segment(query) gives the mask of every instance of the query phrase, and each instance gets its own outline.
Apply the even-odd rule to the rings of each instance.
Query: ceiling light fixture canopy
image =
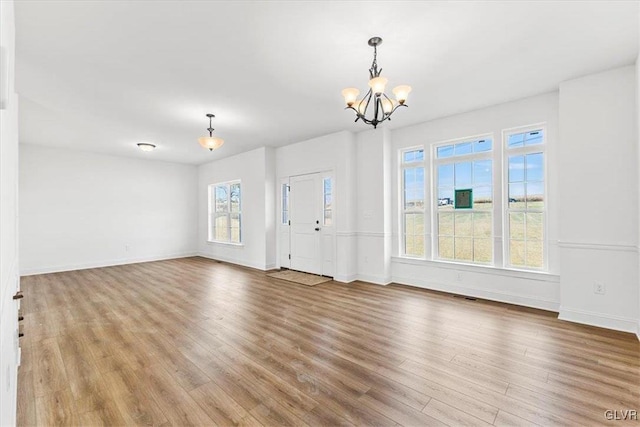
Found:
[[[150,143],[146,143],[142,142],[144,143],[137,143],[137,146],[143,151],[148,152],[153,151],[156,147],[156,145]]]
[[[391,100],[384,92],[388,79],[380,75],[382,70],[377,67],[377,48],[382,42],[381,37],[373,37],[368,41],[368,45],[374,48],[373,62],[369,70],[370,76],[368,91],[363,99],[357,99],[360,92],[357,88],[347,88],[342,91],[346,105],[346,109],[351,109],[355,111],[356,115],[356,122],[360,120],[376,128],[378,124],[386,120],[390,120],[390,116],[401,106],[407,107],[406,102],[409,92],[411,92],[411,87],[407,85],[401,85],[394,88],[392,92],[394,93],[396,100]],[[367,113],[373,111],[373,114],[367,118]]]
[[[201,146],[210,150],[211,151],[221,147],[224,143],[224,139],[217,137],[213,137],[212,133],[215,129],[212,128],[212,119],[216,116],[210,113],[205,116],[209,118],[209,126],[207,129],[209,133],[209,136],[198,137],[198,141]]]

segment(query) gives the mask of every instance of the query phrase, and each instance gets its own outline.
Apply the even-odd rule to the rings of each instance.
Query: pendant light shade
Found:
[[[209,136],[198,137],[198,141],[201,146],[212,151],[220,147],[224,144],[224,140],[222,138]]]
[[[209,119],[209,128],[207,128],[208,132],[209,132],[209,136],[198,137],[198,142],[202,147],[212,151],[219,148],[224,144],[224,139],[217,137],[213,137],[212,133],[215,129],[212,128],[212,119],[216,116],[210,113],[206,115]]]

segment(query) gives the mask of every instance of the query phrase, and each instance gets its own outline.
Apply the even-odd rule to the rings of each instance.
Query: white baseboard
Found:
[[[357,276],[357,280],[361,281],[378,285],[387,285],[391,283],[393,283],[392,282],[391,278],[386,278],[381,276],[365,275],[360,274],[358,275]]]
[[[55,273],[69,271],[89,269],[139,263],[165,260],[198,256],[197,252],[189,252],[187,253],[183,253],[133,258],[120,259],[94,262],[90,263],[74,264],[67,265],[25,269],[20,271],[20,276],[26,276],[42,274]]]
[[[391,280],[395,283],[422,288],[450,293],[455,294],[468,296],[534,308],[554,312],[558,312],[559,308],[559,302],[539,298],[534,296],[519,295],[503,292],[456,285],[448,283],[441,283],[411,278],[406,278],[394,276]]]
[[[358,278],[355,274],[351,275],[338,275],[338,274],[333,277],[333,280],[338,282],[345,283],[350,283],[354,281],[358,280]]]
[[[639,318],[637,326],[637,330],[636,335],[639,341],[640,341],[640,320]],[[639,315],[640,317],[640,312]]]
[[[594,326],[621,331],[635,333],[638,335],[638,323],[636,319],[628,318],[614,315],[585,311],[583,310],[560,307],[559,315],[558,318],[562,320]]]
[[[198,256],[209,259],[223,262],[236,265],[260,270],[265,271],[275,268],[275,264],[270,264],[268,265],[249,262],[242,260],[224,257],[219,256],[215,256],[201,252],[196,255]]]

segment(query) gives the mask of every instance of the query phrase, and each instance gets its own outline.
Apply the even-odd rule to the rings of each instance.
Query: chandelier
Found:
[[[372,125],[375,129],[378,124],[386,120],[390,120],[391,115],[395,112],[398,107],[402,106],[407,107],[405,103],[411,88],[409,85],[402,85],[395,87],[392,91],[396,99],[392,101],[384,92],[388,79],[380,76],[382,69],[378,69],[377,62],[377,48],[382,42],[381,37],[374,37],[368,40],[368,45],[374,48],[373,62],[369,71],[370,75],[369,86],[369,90],[363,99],[358,99],[359,90],[355,88],[347,88],[341,91],[347,105],[345,109],[351,109],[355,111],[356,115],[356,122],[361,119],[364,123]]]
[[[212,128],[212,119],[216,116],[210,113],[205,116],[209,118],[209,126],[206,130],[209,132],[209,136],[198,137],[199,144],[204,148],[208,149],[211,151],[221,147],[224,143],[224,139],[217,137],[213,137],[212,133],[215,129]]]

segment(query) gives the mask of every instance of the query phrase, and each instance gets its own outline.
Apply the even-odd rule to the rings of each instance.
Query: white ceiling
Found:
[[[289,1],[267,2],[235,1],[16,1],[17,51],[17,89],[21,98],[21,142],[79,149],[128,156],[198,164],[262,146],[280,146],[337,131],[366,129],[350,111],[343,111],[341,88],[352,86],[365,90],[373,51],[366,42],[372,35],[384,38],[377,60],[392,87],[403,82],[413,87],[408,109],[401,109],[383,126],[398,127],[557,89],[560,81],[634,62],[638,51],[638,2],[403,2]],[[199,146],[196,138],[206,133],[208,111],[214,113],[214,134],[225,138],[225,146],[211,154]],[[145,140],[159,145],[153,153],[142,153],[134,144]]]

